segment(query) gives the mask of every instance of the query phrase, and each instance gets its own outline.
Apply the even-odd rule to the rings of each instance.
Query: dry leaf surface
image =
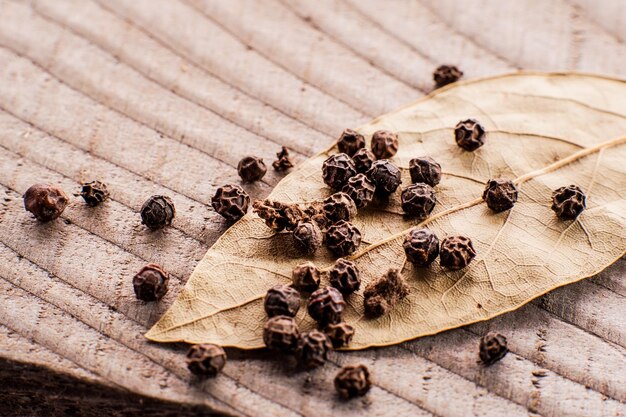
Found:
[[[400,133],[400,150],[392,160],[403,169],[403,187],[410,183],[408,167],[410,158],[428,154],[442,165],[442,182],[436,187],[438,204],[430,217],[423,222],[441,238],[455,233],[470,236],[478,253],[471,266],[459,271],[442,270],[436,261],[430,268],[416,268],[406,262],[401,242],[406,232],[421,222],[403,217],[397,191],[386,204],[360,210],[355,222],[365,238],[360,250],[352,256],[360,270],[364,284],[360,291],[348,297],[345,320],[357,329],[350,349],[393,344],[482,320],[510,311],[552,289],[596,274],[623,256],[626,242],[626,82],[579,74],[515,74],[469,82],[441,89],[414,104],[376,119],[358,130],[369,139],[375,130],[386,129]],[[312,259],[295,252],[288,234],[275,234],[255,215],[250,213],[227,231],[209,250],[170,309],[146,336],[159,342],[208,342],[248,349],[262,347],[262,327],[266,319],[262,304],[267,289],[278,283],[290,283],[291,268],[308,258],[322,268],[331,266],[335,258],[323,248]],[[300,165],[277,186],[269,198],[285,202],[308,202],[325,198],[333,192],[322,183],[321,166],[327,156],[338,151],[334,147]],[[373,320],[363,317],[363,287],[391,267],[401,268],[411,288],[411,294],[386,316]],[[571,184],[581,185],[587,195],[587,208],[576,221],[560,221],[550,209],[552,189]],[[491,178],[513,179],[520,189],[520,198],[512,210],[494,215],[480,199],[486,181]],[[473,153],[463,151],[454,143],[453,130],[458,120],[476,118],[488,129],[486,144]],[[296,317],[304,331],[315,326],[303,307]]]

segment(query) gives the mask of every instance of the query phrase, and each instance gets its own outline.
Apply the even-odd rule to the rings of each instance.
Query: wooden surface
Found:
[[[191,379],[184,365],[185,347],[149,344],[142,335],[167,309],[201,257],[228,225],[208,205],[217,185],[238,181],[235,167],[240,158],[252,152],[270,162],[283,144],[291,148],[297,162],[328,145],[346,127],[352,127],[413,100],[432,90],[431,71],[441,63],[458,64],[468,79],[520,69],[589,71],[626,77],[626,4],[620,0],[521,1],[233,0],[0,0],[0,201],[0,415],[137,415],[223,414],[290,416],[376,415],[449,416],[626,416],[626,263],[622,260],[599,276],[557,290],[512,313],[490,321],[395,346],[332,356],[332,363],[315,372],[298,372],[266,352],[230,352],[224,374],[204,383]],[[75,198],[58,221],[38,225],[24,209],[21,194],[34,182],[59,183],[69,192],[77,192],[80,181],[99,179],[109,184],[112,200],[93,210]],[[365,362],[374,373],[375,385],[367,397],[344,403],[336,398],[331,382],[340,364]],[[169,293],[161,303],[145,304],[135,300],[130,278],[146,262],[157,262],[173,273]],[[174,198],[178,214],[172,228],[153,234],[140,225],[138,210],[149,194],[164,193]],[[476,364],[478,338],[489,329],[507,334],[512,352],[500,363],[487,369]],[[265,196],[282,176],[271,170],[261,183],[245,187],[255,198]]]

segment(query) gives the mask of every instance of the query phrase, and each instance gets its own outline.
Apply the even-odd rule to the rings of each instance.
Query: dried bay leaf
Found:
[[[361,290],[347,298],[345,320],[357,329],[350,349],[392,344],[482,320],[510,311],[557,287],[597,274],[622,256],[626,247],[626,82],[618,80],[579,74],[514,74],[463,83],[444,88],[407,107],[376,119],[358,130],[369,139],[375,130],[386,129],[400,133],[400,149],[393,161],[403,168],[403,187],[411,183],[407,168],[410,158],[428,154],[443,166],[443,178],[436,188],[438,203],[431,217],[422,222],[440,237],[458,233],[472,237],[478,256],[467,269],[452,272],[440,269],[437,261],[429,268],[415,268],[406,262],[401,243],[406,231],[420,222],[403,217],[397,191],[386,204],[362,209],[354,222],[364,235],[364,244],[352,257],[357,262],[364,284]],[[209,250],[170,309],[145,336],[157,342],[210,342],[247,349],[262,347],[262,328],[266,319],[262,303],[266,290],[277,283],[290,283],[291,268],[309,258],[321,267],[330,267],[335,260],[325,248],[307,259],[293,249],[289,234],[275,234],[252,212],[228,230]],[[400,267],[411,288],[411,294],[386,316],[373,320],[363,318],[363,287],[391,267]],[[321,181],[321,164],[328,155],[337,152],[334,147],[302,164],[276,186],[269,198],[286,202],[318,201],[332,193]],[[586,209],[576,221],[560,221],[550,209],[552,189],[571,184],[582,186],[588,196]],[[486,181],[491,178],[514,179],[520,190],[520,198],[512,210],[494,215],[480,199]],[[486,145],[472,153],[463,151],[454,143],[453,130],[458,120],[476,117],[488,130]],[[304,332],[314,326],[303,305],[296,318]]]

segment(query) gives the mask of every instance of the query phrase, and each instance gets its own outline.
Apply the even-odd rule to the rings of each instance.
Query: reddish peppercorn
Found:
[[[136,296],[139,299],[147,302],[160,300],[168,291],[169,274],[158,265],[156,264],[148,264],[141,269],[133,278],[133,285]]]
[[[56,186],[43,184],[35,184],[26,191],[23,196],[25,209],[33,214],[38,221],[45,222],[50,221],[59,217],[69,203],[69,198],[63,190]]]
[[[398,138],[397,134],[389,131],[384,130],[380,130],[375,132],[372,136],[371,143],[371,148],[372,152],[376,157],[378,159],[388,159],[392,157],[397,153],[398,149]]]
[[[212,206],[215,210],[218,213],[228,220],[235,221],[244,216],[247,212],[250,201],[249,195],[238,185],[225,185],[218,188],[215,194],[212,198]]]
[[[259,181],[266,174],[267,168],[262,158],[260,158],[253,156],[247,156],[240,160],[237,167],[238,173],[241,178],[244,182],[252,182]]]
[[[446,238],[441,242],[440,251],[440,262],[441,266],[450,270],[458,270],[467,266],[477,254],[470,239],[464,236],[452,236]]]

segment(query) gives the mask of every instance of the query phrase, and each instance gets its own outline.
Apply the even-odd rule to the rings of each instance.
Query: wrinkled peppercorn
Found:
[[[141,269],[133,278],[133,286],[137,299],[148,302],[160,300],[168,291],[169,274],[156,264],[148,264]]]
[[[329,227],[326,236],[326,245],[329,250],[339,257],[350,255],[358,248],[361,242],[361,232],[352,224],[345,221],[341,221]]]
[[[375,155],[367,148],[362,148],[355,153],[352,157],[357,173],[364,173],[368,171],[373,163],[376,159]]]
[[[322,201],[317,201],[312,203],[304,209],[304,213],[310,220],[314,222],[319,226],[321,230],[326,230],[329,225],[330,227],[330,220],[326,218],[326,215],[323,208],[324,204]]]
[[[396,190],[401,183],[401,171],[393,164],[387,160],[376,160],[366,174],[369,179],[376,185],[376,193],[380,195],[390,194],[396,191]]]
[[[586,197],[582,189],[575,185],[568,185],[570,186],[561,187],[553,191],[552,198],[553,203],[551,207],[558,217],[564,220],[572,220],[577,218],[586,207]]]
[[[176,213],[175,207],[172,200],[169,197],[160,195],[153,195],[143,205],[141,209],[141,214],[142,224],[146,225],[149,228],[154,230],[163,228],[170,225]]]
[[[364,307],[365,315],[371,318],[376,318],[385,314],[409,294],[410,289],[398,269],[389,269],[384,275],[369,283],[364,290]]]
[[[326,217],[332,224],[342,220],[349,221],[357,215],[357,208],[355,203],[351,197],[346,193],[342,192],[338,192],[333,194],[324,200],[323,209]]]
[[[36,184],[27,189],[23,196],[25,209],[33,214],[36,219],[42,222],[50,221],[59,217],[69,203],[69,198],[63,190],[57,186],[42,184]]]
[[[319,323],[320,327],[322,328],[329,324],[341,322],[342,314],[346,304],[342,295],[335,287],[325,287],[317,290],[311,294],[308,304],[308,311],[310,316]]]
[[[294,353],[297,348],[298,342],[300,338],[300,331],[293,317],[285,316],[274,316],[267,321],[264,327],[263,334],[263,339],[265,344],[269,349],[276,350],[286,353]]]
[[[376,188],[375,184],[364,174],[359,173],[348,180],[347,184],[343,187],[342,191],[351,197],[355,203],[357,208],[362,208],[368,205],[373,199]]]
[[[506,337],[498,333],[491,332],[488,333],[480,339],[479,350],[479,356],[482,362],[486,365],[491,365],[504,357],[508,351]]]
[[[437,257],[439,253],[439,240],[433,232],[426,228],[413,228],[406,236],[403,243],[403,246],[407,259],[413,264],[420,267],[425,267],[431,264]]]
[[[237,169],[239,175],[244,182],[254,182],[260,180],[266,174],[267,168],[262,158],[260,158],[253,156],[247,156],[240,160],[238,164]]]
[[[365,148],[365,140],[363,136],[354,130],[350,129],[346,129],[342,134],[337,143],[338,148],[339,152],[344,153],[351,157],[360,149]]]
[[[293,287],[302,292],[310,293],[314,291],[319,287],[320,281],[320,271],[312,262],[308,261],[298,265],[292,270],[292,277]]]
[[[323,240],[323,234],[316,222],[309,220],[305,220],[299,222],[294,230],[292,235],[293,237],[294,246],[299,250],[305,254],[314,254],[318,248],[321,247]]]
[[[105,183],[98,181],[93,181],[91,182],[83,183],[80,195],[88,206],[94,207],[105,201],[109,196],[109,192],[107,187]]]
[[[355,263],[349,260],[340,257],[335,263],[333,267],[329,272],[329,277],[330,285],[336,288],[345,296],[357,291],[360,287],[360,282],[359,271]]]
[[[463,72],[459,70],[456,66],[448,65],[441,65],[434,71],[433,76],[436,86],[436,88],[439,88],[454,82],[458,81],[462,76]]]
[[[268,290],[264,299],[264,308],[269,318],[280,315],[294,317],[300,308],[300,293],[295,289],[287,285],[279,284]]]
[[[398,135],[390,131],[383,130],[375,131],[372,136],[371,143],[371,148],[372,152],[377,159],[388,159],[392,157],[397,153],[398,149]]]
[[[497,179],[492,179],[487,182],[482,198],[490,209],[497,213],[511,209],[517,200],[518,196],[518,190],[512,181]]]
[[[191,346],[187,354],[187,366],[190,372],[196,375],[203,376],[215,376],[222,370],[226,363],[227,358],[225,352],[221,347],[214,344],[197,344]]]
[[[368,368],[363,365],[349,365],[343,367],[337,374],[334,380],[335,387],[338,393],[342,398],[347,399],[365,395],[369,390],[371,386],[370,375]]]
[[[318,330],[313,330],[301,336],[298,345],[296,355],[302,364],[307,368],[312,369],[324,365],[328,358],[328,354],[333,348],[330,340],[326,334]]]
[[[470,239],[464,236],[451,236],[446,238],[441,242],[440,251],[440,263],[442,267],[452,270],[458,270],[467,266],[472,260],[476,256],[476,252]]]
[[[410,185],[403,190],[401,196],[401,204],[402,208],[407,215],[421,218],[425,218],[431,213],[435,206],[436,202],[436,194],[434,190],[430,185],[423,183],[417,183]]]
[[[348,346],[355,332],[354,328],[350,325],[344,322],[339,322],[341,323],[329,324],[324,330],[330,339],[332,343],[334,348],[340,348],[346,346]]]
[[[295,166],[291,160],[288,148],[283,146],[280,152],[277,153],[277,159],[272,164],[273,168],[277,171],[285,171]]]
[[[264,220],[267,226],[276,231],[289,230],[291,231],[295,229],[299,222],[305,218],[305,213],[299,208],[297,204],[289,204],[268,200],[256,200],[253,204],[253,210],[258,216]]]
[[[233,221],[238,220],[246,214],[250,201],[249,195],[238,185],[232,185],[228,184],[218,188],[215,194],[212,198],[212,206],[216,212],[228,220]]]
[[[348,179],[356,174],[356,169],[352,160],[346,153],[340,153],[331,156],[324,161],[322,168],[322,174],[325,184],[334,189],[340,189],[347,183]]]
[[[455,138],[457,145],[467,151],[473,151],[484,145],[485,139],[485,129],[479,122],[473,119],[467,119],[458,123],[455,128]]]
[[[409,163],[409,168],[411,179],[413,183],[425,183],[433,187],[439,183],[441,179],[441,165],[431,158],[426,156],[420,157],[411,159]]]

